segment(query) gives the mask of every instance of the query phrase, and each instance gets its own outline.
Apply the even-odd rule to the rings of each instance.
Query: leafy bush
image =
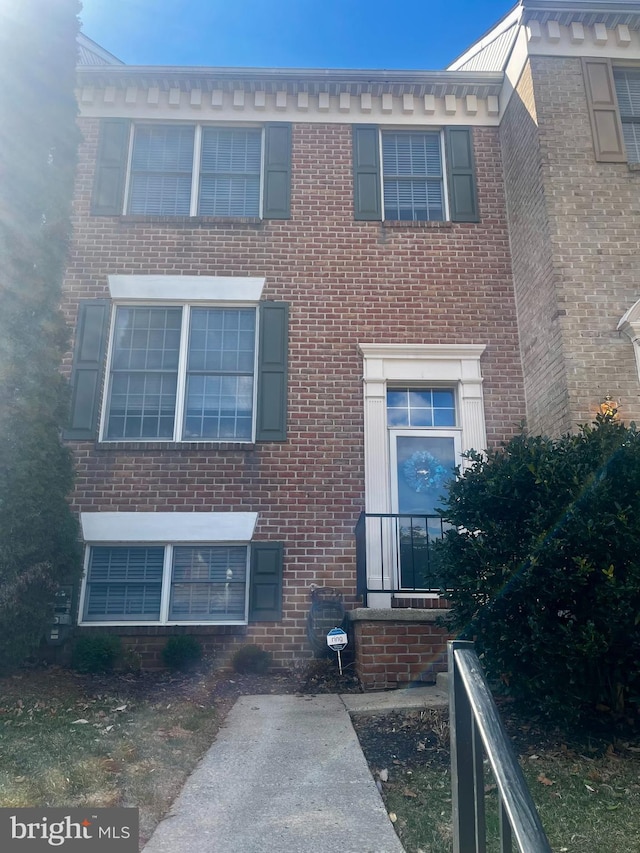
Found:
[[[256,674],[265,674],[271,665],[272,657],[271,653],[263,649],[256,645],[251,644],[240,647],[234,654],[232,660],[233,669],[237,672],[243,674],[251,673]]]
[[[556,440],[523,434],[485,458],[470,452],[470,468],[451,488],[442,514],[458,529],[448,531],[436,552],[452,610],[452,626],[461,636],[475,640],[489,675],[500,680],[510,693],[575,716],[601,704],[621,712],[627,701],[639,701],[640,689],[640,434],[636,429],[599,417],[594,425]]]
[[[202,647],[199,641],[191,635],[179,635],[170,637],[162,651],[162,656],[164,664],[169,668],[175,670],[187,670],[202,658]]]
[[[92,635],[81,636],[76,640],[72,650],[71,667],[82,673],[96,673],[112,671],[117,661],[123,657],[123,650],[121,638],[115,635],[107,634],[96,634]]]

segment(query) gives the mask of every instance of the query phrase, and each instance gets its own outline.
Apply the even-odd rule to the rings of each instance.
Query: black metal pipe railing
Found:
[[[391,513],[368,513],[362,512],[355,527],[356,552],[357,591],[366,606],[368,593],[411,591],[438,593],[441,586],[433,558],[433,542],[441,538],[449,526],[440,516],[430,515]]]
[[[551,848],[527,786],[524,776],[510,743],[472,643],[465,641],[449,641],[448,648],[454,853],[486,853],[485,792],[483,761],[485,752],[491,767],[499,795],[500,837],[500,853],[511,853],[514,840],[520,853],[551,853]]]

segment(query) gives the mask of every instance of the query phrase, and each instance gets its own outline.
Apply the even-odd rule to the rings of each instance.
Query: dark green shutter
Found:
[[[291,169],[291,125],[284,123],[272,123],[265,126],[265,155],[264,180],[263,219],[290,219]]]
[[[107,215],[114,216],[121,215],[123,211],[123,199],[127,164],[130,130],[130,122],[125,119],[102,119],[100,129],[100,135],[92,202],[92,214],[97,215]]]
[[[354,193],[354,214],[356,220],[382,220],[379,132],[377,127],[365,125],[353,125],[353,171]]]
[[[260,306],[257,409],[257,424],[256,439],[262,441],[286,441],[287,401],[288,309],[288,303],[272,302],[262,302]]]
[[[280,542],[253,542],[251,547],[250,595],[249,600],[249,621],[279,621],[282,617],[282,583],[284,544]]]
[[[103,366],[105,354],[109,308],[109,300],[88,300],[80,303],[78,314],[71,380],[72,392],[69,427],[65,432],[65,438],[82,439],[92,439],[96,437],[96,433]]]
[[[475,222],[479,221],[473,146],[473,138],[471,129],[466,127],[446,128],[446,143],[448,187],[451,220],[459,222]]]

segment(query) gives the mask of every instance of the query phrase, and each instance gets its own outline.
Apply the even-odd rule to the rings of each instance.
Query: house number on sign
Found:
[[[337,651],[340,675],[342,675],[341,651],[346,647],[348,643],[347,634],[340,628],[335,627],[328,632],[327,637],[327,645],[335,651]]]

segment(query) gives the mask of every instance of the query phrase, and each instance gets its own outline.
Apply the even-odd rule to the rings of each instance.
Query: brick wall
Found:
[[[514,287],[517,307],[527,412],[527,426],[532,433],[545,432],[560,434],[569,430],[571,426],[560,316],[565,308],[559,306],[557,273],[554,264],[546,195],[542,169],[543,159],[538,131],[538,116],[530,65],[528,63],[510,101],[500,128],[504,164],[505,188],[511,245]]]
[[[236,630],[247,641],[269,646],[279,664],[310,655],[304,629],[311,583],[342,590],[348,607],[355,603],[355,551],[353,528],[364,503],[362,369],[357,343],[486,343],[482,364],[488,437],[492,445],[512,436],[525,415],[498,136],[494,128],[474,131],[481,224],[389,224],[353,222],[351,129],[348,125],[294,125],[292,219],[285,221],[230,221],[90,216],[89,207],[97,139],[97,120],[83,120],[72,254],[66,282],[65,312],[73,324],[79,298],[106,296],[108,273],[266,276],[265,298],[287,300],[291,306],[289,406],[289,438],[283,444],[175,446],[126,443],[98,446],[91,442],[74,442],[78,477],[73,503],[77,511],[258,511],[256,538],[285,541],[284,621]]]
[[[521,334],[529,429],[557,435],[593,419],[606,393],[623,402],[621,413],[626,422],[640,418],[637,371],[631,342],[616,330],[619,319],[639,296],[640,173],[630,171],[626,164],[596,163],[594,153],[580,59],[533,57],[506,114],[501,131],[505,164],[505,183],[510,222],[515,284]]]
[[[361,610],[353,611],[353,629],[356,673],[365,689],[392,689],[418,682],[435,683],[437,673],[447,671],[447,640],[453,637],[438,624],[433,611],[416,610],[393,614]]]

